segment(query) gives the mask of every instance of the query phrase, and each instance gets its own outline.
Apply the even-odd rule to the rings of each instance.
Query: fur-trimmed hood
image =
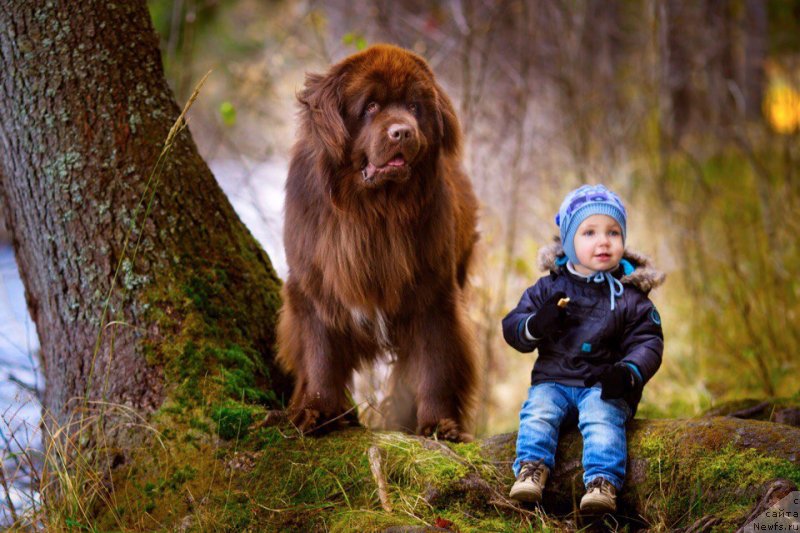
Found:
[[[655,268],[650,258],[642,254],[626,249],[623,255],[634,267],[634,272],[629,275],[625,275],[620,278],[620,282],[624,284],[630,284],[647,293],[664,283],[666,275]],[[565,255],[560,241],[541,248],[538,255],[538,266],[541,271],[547,271],[558,272],[562,267],[556,264],[557,259]]]

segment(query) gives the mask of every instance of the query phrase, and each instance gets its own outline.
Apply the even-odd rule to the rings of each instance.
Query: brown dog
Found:
[[[308,75],[304,89],[299,95],[301,124],[287,179],[284,236],[289,272],[283,291],[284,303],[279,322],[279,361],[297,379],[289,408],[293,421],[304,432],[322,432],[357,420],[346,388],[355,369],[386,351],[396,356],[392,383],[412,399],[410,410],[392,414],[393,426],[451,440],[469,439],[465,429],[476,383],[475,356],[462,296],[475,240],[477,202],[470,183],[460,166],[460,130],[451,102],[435,81],[431,69],[421,57],[400,48],[381,44],[351,56],[330,68],[325,75]]]

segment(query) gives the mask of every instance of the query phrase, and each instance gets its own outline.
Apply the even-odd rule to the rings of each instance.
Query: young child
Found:
[[[585,493],[580,502],[581,512],[592,513],[616,512],[616,493],[624,482],[627,456],[625,424],[634,414],[645,384],[661,365],[663,337],[659,314],[647,296],[649,291],[664,282],[664,275],[653,268],[647,258],[625,250],[626,210],[618,196],[601,185],[585,185],[567,195],[556,217],[562,241],[542,250],[539,255],[540,268],[551,272],[525,291],[518,305],[503,320],[503,336],[511,346],[522,352],[538,351],[527,399],[522,407],[513,469],[516,479],[509,496],[520,501],[539,502],[549,473],[553,468],[560,426],[564,421],[576,419],[584,442],[583,458]]]

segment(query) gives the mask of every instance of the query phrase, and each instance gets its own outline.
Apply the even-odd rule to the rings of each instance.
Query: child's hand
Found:
[[[604,400],[621,398],[631,391],[642,388],[639,378],[635,375],[632,369],[626,363],[616,363],[618,364],[607,366],[583,382],[586,387],[590,387],[599,381],[602,387],[601,398]]]
[[[555,293],[546,301],[542,305],[539,310],[528,319],[526,326],[528,333],[533,337],[537,339],[552,335],[565,326],[568,321],[575,320],[567,312],[566,305],[559,306],[559,301],[567,298],[566,292],[560,291]]]

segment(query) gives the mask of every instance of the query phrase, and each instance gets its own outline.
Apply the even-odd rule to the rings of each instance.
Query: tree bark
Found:
[[[159,408],[167,397],[201,393],[202,400],[218,394],[219,384],[198,381],[197,372],[215,375],[240,354],[247,360],[238,365],[255,370],[243,377],[245,384],[280,394],[287,386],[273,364],[274,327],[281,285],[267,257],[233,210],[184,128],[160,165],[156,165],[168,134],[179,113],[162,71],[157,39],[144,1],[110,2],[95,0],[80,2],[35,0],[0,4],[0,185],[29,309],[38,330],[45,378],[44,419],[63,427],[94,405],[120,404],[145,414]],[[222,381],[223,392],[253,395],[251,389]],[[192,375],[186,374],[190,364],[203,366]]]

